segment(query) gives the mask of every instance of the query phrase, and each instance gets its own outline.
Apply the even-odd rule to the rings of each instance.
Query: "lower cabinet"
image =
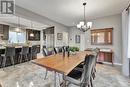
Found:
[[[113,52],[112,51],[110,52],[100,51],[98,57],[98,62],[108,62],[112,63],[113,66]]]

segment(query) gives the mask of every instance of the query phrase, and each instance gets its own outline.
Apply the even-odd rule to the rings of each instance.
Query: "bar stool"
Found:
[[[38,50],[37,45],[33,45],[31,48],[31,53],[30,57],[31,59],[29,60],[33,60],[34,56],[35,58],[37,54],[37,48]]]
[[[20,56],[20,63],[22,63],[23,58],[25,58],[27,62],[29,60],[28,56],[29,52],[29,47],[27,46],[23,46],[19,56]]]
[[[2,65],[3,69],[5,67],[7,58],[10,58],[12,64],[15,66],[14,63],[15,51],[15,47],[6,47],[5,52],[5,53],[6,54],[2,55],[3,59]]]

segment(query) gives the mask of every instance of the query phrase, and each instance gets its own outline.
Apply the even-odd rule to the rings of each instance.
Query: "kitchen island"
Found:
[[[15,64],[19,64],[20,62],[19,63],[20,59],[19,61],[19,55],[21,51],[22,47],[23,46],[15,46],[15,55],[14,62]],[[5,53],[5,51],[6,47],[4,46],[0,46],[0,69],[2,66],[2,62],[3,60],[2,55],[6,54]],[[29,51],[28,58],[29,60],[34,59],[36,59],[37,54],[33,54],[33,58],[31,58],[31,50],[32,46],[29,46]],[[12,65],[10,61],[10,58],[7,58],[6,65],[7,66],[8,66]],[[36,45],[37,49],[36,50],[37,52],[35,53],[40,53],[40,45]],[[26,59],[23,58],[23,62],[27,62]]]

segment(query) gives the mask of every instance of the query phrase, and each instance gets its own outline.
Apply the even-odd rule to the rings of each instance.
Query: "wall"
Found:
[[[63,40],[59,41],[57,39],[57,33],[63,33],[64,35],[64,31],[66,33],[68,33],[68,27],[66,27],[66,26],[55,21],[49,19],[43,16],[39,15],[35,13],[25,9],[18,6],[16,6],[16,15],[17,15],[26,19],[27,19],[38,22],[51,26],[55,26],[55,46],[59,46],[60,44],[64,45],[64,41]]]
[[[68,33],[68,27],[66,27],[66,26],[55,21],[51,20],[50,19],[35,13],[28,10],[20,7],[18,6],[16,6],[16,15],[24,18],[30,20],[42,23],[46,25],[53,26],[55,26],[55,32],[54,30],[55,34],[55,46],[63,46],[64,45],[64,41],[62,39],[61,41],[57,40],[57,33],[64,33],[62,34],[67,33]],[[40,39],[41,48],[42,50],[42,46],[44,42],[43,41],[43,37],[42,39],[43,35],[42,30],[41,31],[41,41]],[[39,42],[32,42],[34,43],[38,43],[39,45]],[[42,51],[41,52],[42,54]]]
[[[122,62],[122,57],[121,59],[122,55],[121,53],[122,47],[122,39],[121,34],[122,36],[121,32],[122,28],[122,19],[121,14],[117,14],[117,15],[110,16],[99,18],[94,20],[90,20],[93,22],[93,25],[92,29],[97,29],[108,28],[112,28],[113,26],[113,45],[101,45],[103,46],[99,45],[101,46],[97,45],[91,45],[91,35],[90,35],[91,33],[89,29],[85,34],[85,41],[86,39],[85,43],[85,47],[88,48],[93,48],[97,47],[102,48],[109,48],[113,49],[114,53],[114,62],[117,63],[121,64]],[[74,39],[74,35],[78,33],[79,34],[80,34],[82,33],[77,30],[73,28],[70,29],[71,35],[68,37],[72,37]],[[71,42],[69,38],[70,43],[68,44],[73,44],[78,45],[74,43],[74,41],[73,39]]]
[[[78,35],[85,34],[79,30],[75,27],[71,27],[69,31],[69,45],[71,46],[75,46],[80,48],[80,43],[75,43],[75,36]],[[80,40],[80,42],[81,42],[81,41]]]

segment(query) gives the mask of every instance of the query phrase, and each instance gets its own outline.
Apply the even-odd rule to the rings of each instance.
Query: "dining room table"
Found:
[[[67,52],[64,57],[63,54],[64,53],[60,53],[52,55],[38,59],[33,60],[32,63],[33,63],[47,69],[47,70],[52,71],[53,71],[55,75],[54,76],[54,82],[55,80],[54,85],[54,87],[56,87],[56,73],[59,73],[63,75],[63,79],[77,66],[85,60],[85,56],[90,54],[93,52],[91,51],[81,51],[77,52],[74,54],[70,54],[68,57]]]

